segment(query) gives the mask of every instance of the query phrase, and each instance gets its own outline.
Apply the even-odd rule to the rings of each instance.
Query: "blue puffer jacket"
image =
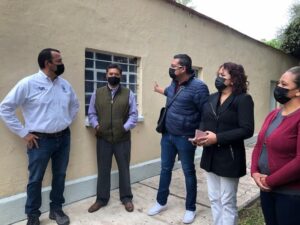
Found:
[[[194,74],[189,80],[180,85],[184,87],[175,99],[167,111],[166,118],[166,128],[168,133],[175,135],[185,136],[190,137],[194,137],[195,131],[199,126],[201,118],[202,108],[204,104],[207,100],[209,95],[209,92],[206,84],[200,80],[194,77]],[[167,103],[169,103],[175,95],[177,83],[176,81],[172,81],[171,85],[166,88],[164,93],[167,97]]]

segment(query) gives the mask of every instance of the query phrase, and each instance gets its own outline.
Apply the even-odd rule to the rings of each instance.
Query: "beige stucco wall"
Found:
[[[85,58],[84,54],[86,48],[140,57],[139,79],[140,83],[138,97],[140,113],[144,118],[144,122],[140,122],[133,131],[132,140],[132,164],[147,161],[159,157],[160,151],[159,141],[160,137],[154,130],[160,107],[164,104],[164,97],[153,92],[153,84],[156,80],[163,86],[169,85],[170,80],[167,73],[171,58],[176,53],[187,53],[192,57],[194,66],[203,67],[202,76],[213,92],[215,71],[222,62],[233,61],[244,65],[250,81],[250,90],[255,102],[256,130],[258,130],[262,121],[269,109],[270,80],[277,79],[284,70],[297,63],[295,59],[236,32],[223,25],[201,17],[166,1],[160,0],[56,0],[49,1],[40,0],[1,0],[0,5],[0,50],[1,54],[0,81],[0,99],[2,99],[18,80],[38,70],[36,59],[40,50],[47,47],[52,47],[61,50],[66,68],[64,76],[73,86],[82,105],[77,119],[72,126],[72,146],[68,171],[67,179],[72,180],[90,175],[96,174],[95,141],[92,129],[85,127],[84,102],[84,72]],[[13,195],[25,191],[27,180],[27,158],[24,143],[20,138],[10,132],[1,121],[0,126],[1,155],[0,160],[0,198]],[[49,185],[51,176],[48,170],[44,182],[44,187]]]

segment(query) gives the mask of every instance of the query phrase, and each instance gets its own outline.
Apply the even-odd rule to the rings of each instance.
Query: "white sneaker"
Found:
[[[148,215],[151,216],[155,215],[167,209],[167,205],[161,205],[157,202],[156,201],[155,205],[148,210]]]
[[[194,211],[186,210],[185,214],[183,218],[183,221],[182,222],[186,224],[189,224],[193,222],[195,218],[196,214],[196,212]]]

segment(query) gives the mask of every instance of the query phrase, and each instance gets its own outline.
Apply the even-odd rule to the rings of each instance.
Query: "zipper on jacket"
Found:
[[[113,106],[114,100],[112,96],[111,103],[111,127],[112,141],[114,141],[113,128],[112,116],[113,110]]]
[[[229,145],[232,158],[234,161],[234,152],[231,145]]]

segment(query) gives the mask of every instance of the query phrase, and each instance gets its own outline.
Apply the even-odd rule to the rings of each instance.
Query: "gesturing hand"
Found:
[[[160,87],[156,81],[154,84],[154,91],[161,94],[164,94],[164,88]]]
[[[35,146],[37,148],[39,148],[38,144],[37,139],[39,139],[39,137],[33,134],[29,133],[23,138],[25,140],[28,148],[30,149],[34,147]]]

